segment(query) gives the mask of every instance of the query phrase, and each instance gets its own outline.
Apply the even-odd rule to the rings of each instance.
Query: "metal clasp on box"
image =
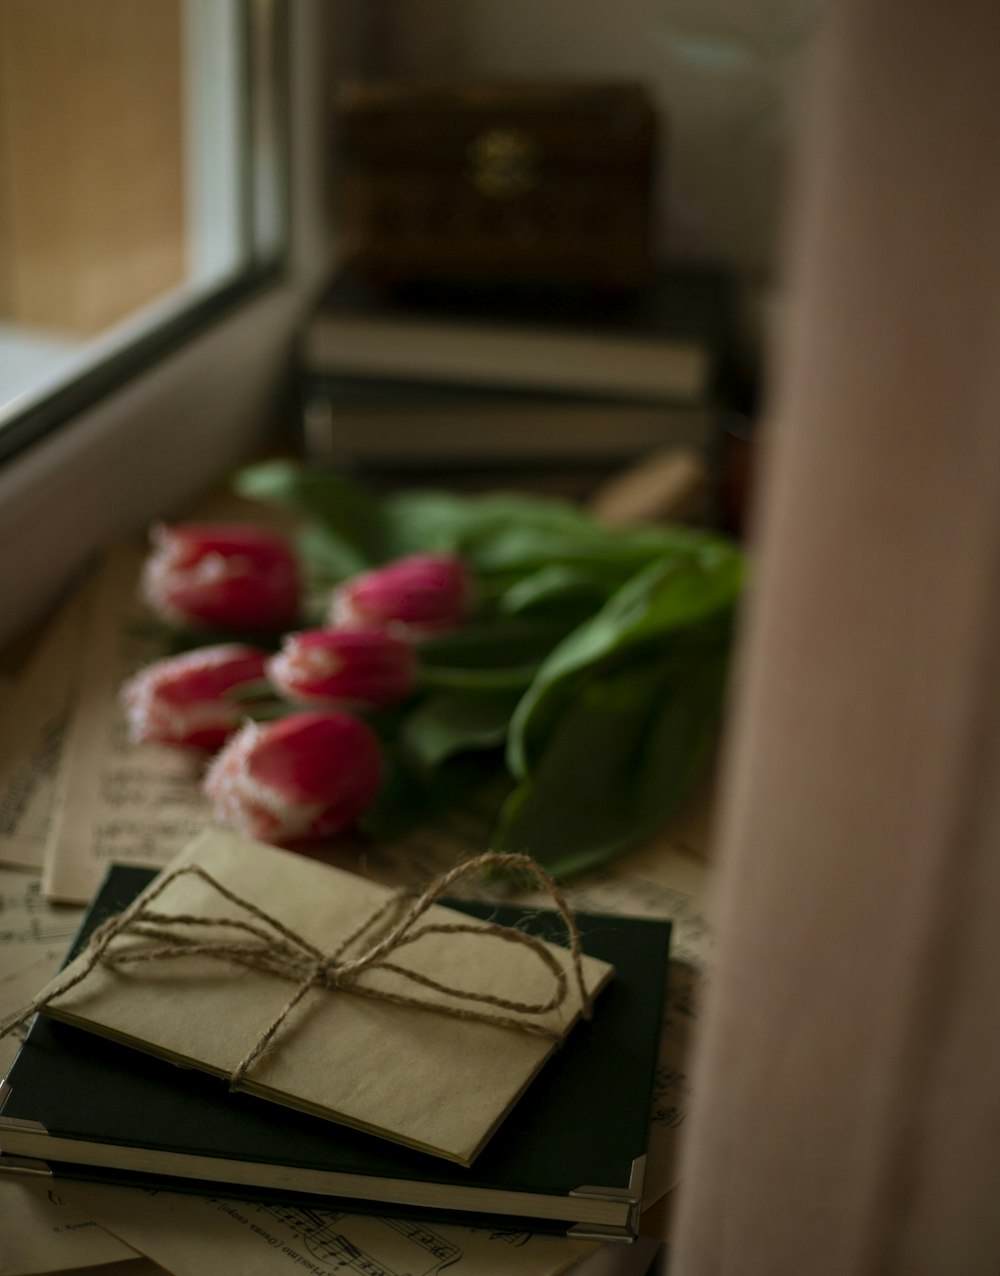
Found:
[[[467,146],[466,155],[469,162],[468,179],[479,192],[493,199],[509,199],[521,196],[537,186],[541,177],[540,161],[541,151],[537,143],[527,134],[520,130],[511,128],[493,128],[478,134]]]

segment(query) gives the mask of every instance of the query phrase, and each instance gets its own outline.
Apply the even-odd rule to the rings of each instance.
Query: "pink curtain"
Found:
[[[801,160],[788,257],[788,308],[774,377],[754,587],[748,611],[720,822],[718,924],[721,952],[710,986],[696,1071],[696,1105],[688,1134],[673,1272],[680,1276],[993,1276],[1000,1270],[1000,2],[993,0],[848,0],[831,6]]]

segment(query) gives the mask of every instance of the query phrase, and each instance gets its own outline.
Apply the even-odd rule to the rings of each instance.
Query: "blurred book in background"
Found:
[[[730,286],[724,271],[692,266],[663,271],[637,292],[612,298],[579,291],[413,288],[385,294],[348,275],[340,277],[303,329],[300,352],[307,454],[346,468],[578,465],[604,468],[671,445],[707,450],[713,441],[718,387],[727,355],[730,324]]]

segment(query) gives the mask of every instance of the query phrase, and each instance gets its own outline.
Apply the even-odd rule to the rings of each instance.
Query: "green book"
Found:
[[[238,1196],[451,1220],[626,1240],[635,1234],[668,960],[670,923],[578,914],[586,951],[614,964],[617,976],[597,1001],[593,1021],[575,1026],[562,1049],[550,1059],[472,1167],[468,1168],[229,1089],[224,1080],[183,1068],[42,1015],[37,1017],[4,1084],[0,1121],[0,1170]],[[132,901],[155,875],[151,870],[114,866],[94,902],[67,960],[79,953],[94,926]],[[449,906],[508,925],[519,925],[552,942],[560,942],[562,924],[556,914],[452,901]]]

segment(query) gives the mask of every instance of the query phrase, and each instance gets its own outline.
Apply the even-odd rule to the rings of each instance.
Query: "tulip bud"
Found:
[[[267,653],[239,644],[223,644],[195,650],[157,662],[142,670],[123,685],[121,694],[129,725],[130,738],[133,743],[154,742],[215,751],[238,726],[245,715],[244,707],[229,693],[265,679]]]
[[[296,622],[299,599],[299,577],[296,559],[284,538],[254,525],[228,524],[182,524],[171,527],[159,526],[152,533],[154,551],[145,565],[142,584],[145,600],[169,623],[183,627],[260,631],[278,631]]]
[[[418,663],[411,646],[381,629],[315,630],[286,636],[281,652],[268,662],[267,675],[274,686],[287,698],[309,704],[363,708],[384,708],[400,703],[414,690]]]
[[[329,621],[333,627],[356,625],[388,628],[408,638],[421,638],[454,628],[466,618],[472,602],[473,583],[465,564],[456,556],[444,554],[414,554],[347,580],[334,591]]]
[[[381,779],[380,749],[374,733],[364,722],[344,712],[301,712],[267,724],[247,723],[215,758],[207,773],[203,787],[214,804],[216,818],[250,838],[285,846],[318,841],[347,827],[373,800]]]

